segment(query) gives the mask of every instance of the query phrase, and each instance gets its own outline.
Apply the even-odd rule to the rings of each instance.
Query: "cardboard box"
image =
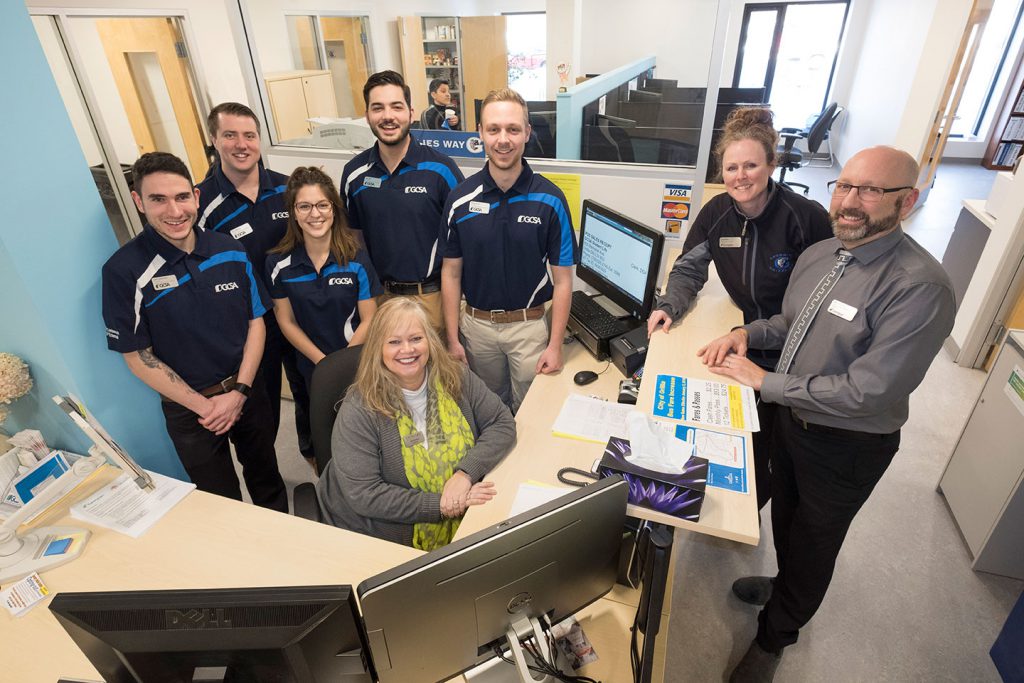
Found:
[[[685,463],[682,474],[670,474],[632,465],[626,458],[631,452],[629,440],[611,436],[598,467],[599,475],[622,474],[629,486],[629,503],[645,507],[693,522],[698,521],[705,493],[708,468],[708,459],[693,456]]]

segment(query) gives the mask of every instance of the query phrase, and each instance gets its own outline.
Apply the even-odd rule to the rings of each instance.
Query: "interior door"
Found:
[[[508,87],[508,57],[506,39],[506,22],[504,16],[481,16],[479,17],[460,17],[459,22],[461,37],[461,47],[464,96],[463,100],[465,113],[470,123],[462,129],[472,131],[478,128],[475,112],[474,99],[483,99],[489,91]]]
[[[208,168],[202,124],[189,78],[184,42],[173,19],[162,17],[148,18],[102,18],[95,21],[96,29],[103,47],[140,155],[152,151],[166,151],[179,154],[189,166],[195,179],[204,178]]]
[[[362,94],[362,87],[369,76],[365,44],[366,39],[361,17],[320,17],[321,32],[328,55],[328,67],[333,73],[336,68],[343,68],[347,79],[341,74],[334,74],[335,83],[348,83],[345,92],[337,91],[338,109],[342,112],[351,110],[357,118],[365,115],[365,105]],[[331,52],[338,49],[339,42],[344,55],[337,55],[337,61],[332,59]]]

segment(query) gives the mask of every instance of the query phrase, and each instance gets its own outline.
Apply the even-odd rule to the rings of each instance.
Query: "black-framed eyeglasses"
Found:
[[[827,183],[827,187],[831,195],[840,197],[844,197],[849,194],[852,190],[856,189],[861,200],[867,202],[878,202],[888,193],[915,189],[911,186],[905,186],[893,188],[884,188],[876,186],[866,185],[855,185],[834,180]]]
[[[322,201],[314,204],[303,202],[297,203],[295,206],[296,213],[300,215],[305,215],[310,213],[315,208],[319,213],[324,215],[333,211],[333,204],[330,202]]]

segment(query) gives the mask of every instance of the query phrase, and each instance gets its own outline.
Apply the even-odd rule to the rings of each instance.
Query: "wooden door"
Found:
[[[424,66],[424,47],[421,17],[399,16],[397,20],[403,77],[411,90],[412,104],[417,119],[422,111],[428,106],[428,99],[426,73]]]
[[[304,97],[306,102],[307,117],[323,117],[336,118],[338,114],[338,107],[333,87],[333,80],[330,72],[324,72],[314,75],[304,76],[302,80]]]
[[[288,78],[267,78],[266,83],[279,142],[305,137],[310,134],[310,124],[306,121],[308,115],[303,87],[302,78],[298,75]]]
[[[979,1],[975,0],[953,62],[942,97],[936,111],[926,147],[919,161],[921,172],[916,186],[921,192],[918,202],[918,206],[925,202],[938,166],[941,161],[945,146],[954,123],[954,118],[970,73],[990,11],[990,2],[983,8],[979,6]]]
[[[477,129],[478,123],[476,119],[474,100],[484,98],[489,91],[508,87],[508,61],[505,31],[506,23],[504,16],[481,16],[459,18],[461,63],[464,89],[463,96],[464,110],[469,123],[463,130],[472,131]]]
[[[202,124],[189,78],[183,39],[180,35],[173,19],[161,17],[157,18],[102,18],[95,21],[98,34],[108,60],[140,154],[157,150],[153,132],[153,122],[148,119],[140,91],[144,86],[136,80],[140,75],[131,68],[133,52],[155,54],[187,156],[186,161],[195,179],[204,178],[208,168]]]
[[[356,117],[365,115],[365,104],[362,93],[362,88],[369,76],[365,46],[365,39],[361,17],[320,17],[321,33],[324,41],[343,41],[350,91],[345,96],[350,96]],[[343,95],[338,93],[339,98]]]

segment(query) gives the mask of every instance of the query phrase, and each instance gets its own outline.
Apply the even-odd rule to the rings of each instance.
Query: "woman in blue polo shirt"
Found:
[[[345,212],[333,181],[317,167],[299,167],[289,177],[285,193],[285,205],[289,212],[287,230],[280,244],[269,252],[266,265],[275,314],[284,336],[300,353],[298,367],[309,387],[314,366],[329,353],[364,341],[370,321],[376,310],[375,298],[382,290],[371,262],[348,226]]]

